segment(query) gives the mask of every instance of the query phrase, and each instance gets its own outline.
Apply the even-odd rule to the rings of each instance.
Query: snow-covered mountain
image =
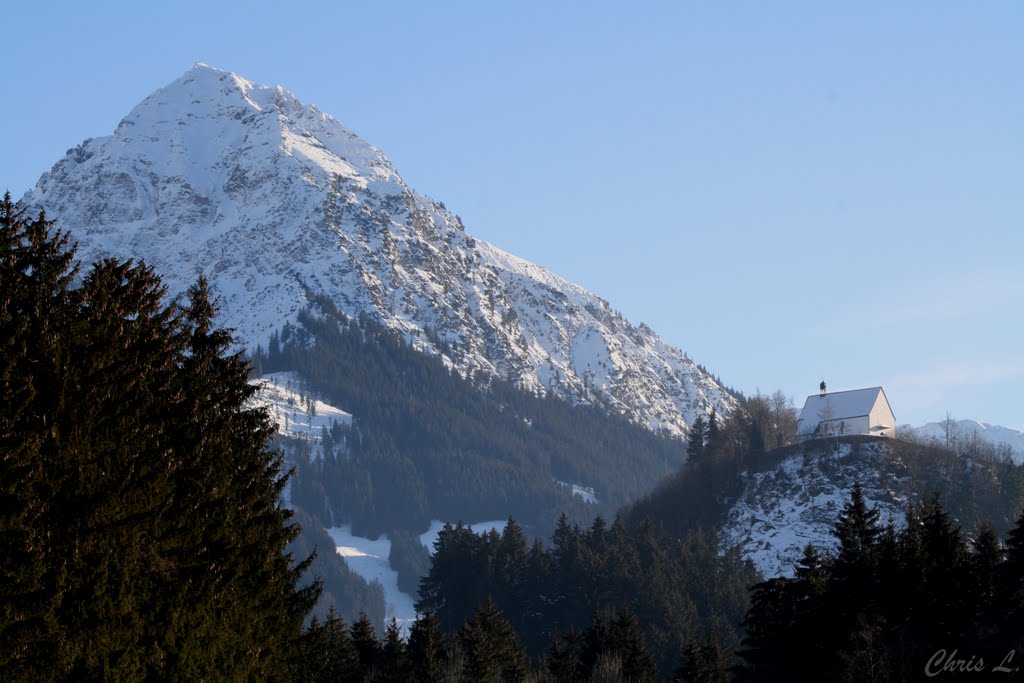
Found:
[[[948,426],[944,421],[931,422],[918,426],[905,425],[898,428],[899,433],[943,444],[947,443],[947,431],[949,431],[948,437],[954,446],[962,448],[968,445],[970,440],[976,438],[996,446],[1003,446],[1009,449],[1014,460],[1018,462],[1024,462],[1024,431],[964,418],[963,420],[952,420]]]
[[[85,263],[104,256],[146,258],[166,280],[173,294],[180,293],[204,273],[222,299],[223,323],[234,328],[240,344],[253,348],[297,314],[314,295],[325,295],[347,314],[369,313],[428,353],[442,353],[462,373],[486,373],[512,379],[529,389],[589,401],[600,398],[639,423],[681,435],[694,416],[713,407],[727,415],[736,402],[714,379],[644,325],[634,326],[613,310],[605,300],[546,270],[472,237],[444,205],[412,191],[382,153],[316,107],[304,104],[280,87],[259,86],[236,75],[199,64],[137,105],[110,136],[89,139],[69,151],[22,200],[25,205],[42,208],[79,241],[79,256]]]

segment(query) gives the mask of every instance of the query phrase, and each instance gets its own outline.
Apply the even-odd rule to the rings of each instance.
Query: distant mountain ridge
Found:
[[[607,301],[550,272],[467,234],[460,219],[441,204],[412,191],[382,152],[315,107],[306,105],[280,87],[269,88],[201,64],[139,103],[110,136],[86,140],[69,151],[22,200],[22,205],[44,209],[79,242],[79,256],[85,263],[102,257],[145,258],[166,281],[173,295],[183,291],[204,273],[223,301],[222,323],[234,328],[239,343],[251,349],[263,344],[315,296],[324,295],[349,316],[368,314],[404,336],[416,349],[442,355],[463,374],[486,373],[515,381],[527,389],[591,403],[602,403],[651,429],[682,435],[696,416],[712,409],[725,416],[738,405],[735,398],[707,372],[644,325],[634,326],[611,308]]]
[[[1018,462],[1024,462],[1024,431],[970,419],[954,420],[947,426],[944,421],[930,422],[919,426],[905,425],[898,427],[899,433],[910,435],[927,440],[932,440],[944,445],[947,439],[947,428],[951,429],[949,437],[953,442],[964,442],[972,438],[977,438],[992,445],[1008,447],[1013,453],[1013,458]]]

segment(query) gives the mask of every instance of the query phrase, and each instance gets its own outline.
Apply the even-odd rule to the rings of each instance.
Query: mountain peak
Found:
[[[86,263],[102,257],[145,258],[165,279],[173,295],[184,291],[203,273],[221,297],[223,323],[234,328],[239,344],[253,349],[296,315],[315,296],[324,296],[349,315],[369,314],[400,334],[415,348],[443,355],[459,372],[502,376],[540,393],[549,391],[580,401],[605,403],[652,429],[682,434],[695,414],[711,411],[727,414],[736,402],[717,382],[647,328],[632,326],[598,296],[545,270],[466,234],[460,219],[441,204],[410,190],[383,153],[336,120],[279,87],[266,87],[201,63],[146,98],[125,117],[111,136],[86,140],[44,175],[22,202],[44,208],[79,240],[79,255]]]

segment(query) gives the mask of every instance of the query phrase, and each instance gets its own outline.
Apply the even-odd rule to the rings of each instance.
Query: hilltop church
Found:
[[[819,394],[808,396],[798,421],[797,440],[803,440],[844,435],[864,435],[894,437],[896,433],[896,420],[882,387],[877,387],[828,393],[822,381]]]

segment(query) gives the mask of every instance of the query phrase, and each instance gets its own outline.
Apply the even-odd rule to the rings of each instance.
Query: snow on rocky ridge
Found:
[[[146,98],[123,119],[111,136],[89,139],[68,151],[22,200],[23,205],[44,209],[79,242],[79,257],[87,263],[101,257],[146,258],[177,295],[204,273],[222,300],[222,323],[234,329],[239,343],[250,348],[262,343],[314,297],[323,293],[348,315],[371,314],[426,353],[443,353],[461,372],[482,372],[511,379],[530,389],[590,402],[601,398],[639,424],[681,435],[695,416],[714,408],[727,415],[737,402],[711,377],[645,326],[633,326],[599,297],[550,272],[468,235],[457,215],[408,187],[384,154],[314,106],[305,105],[280,87],[265,87],[199,63],[180,78]]]

